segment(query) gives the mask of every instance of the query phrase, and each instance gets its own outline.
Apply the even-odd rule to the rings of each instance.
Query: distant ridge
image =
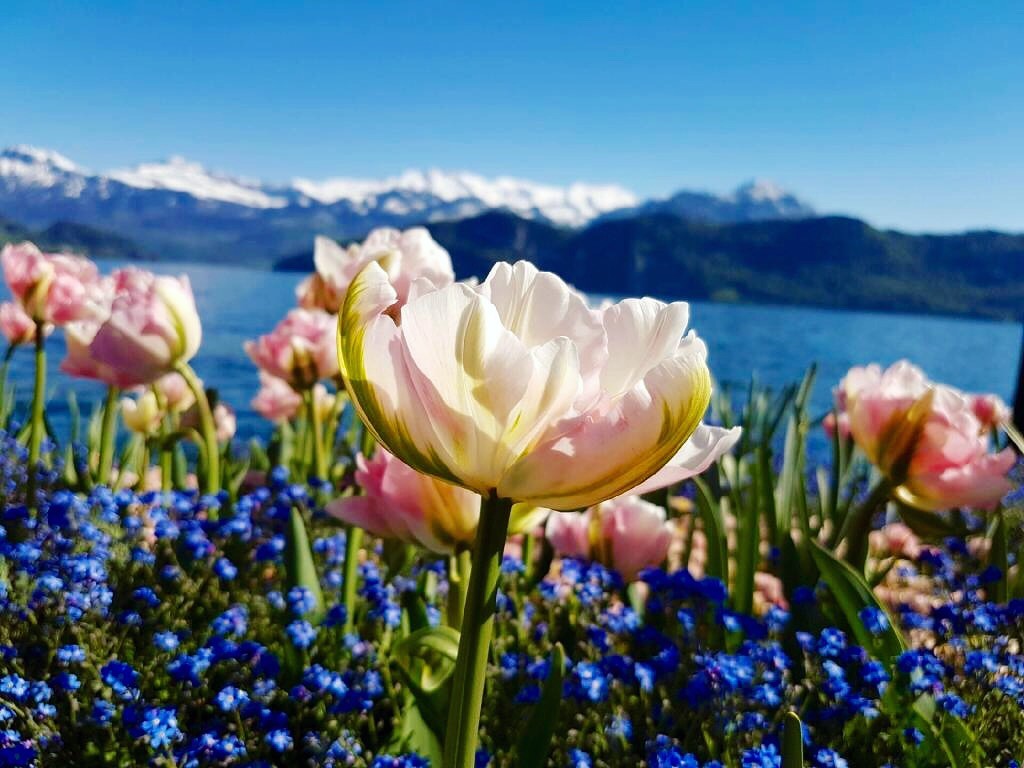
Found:
[[[244,262],[256,265],[305,246],[316,232],[341,238],[359,236],[375,226],[409,226],[415,223],[464,219],[490,211],[511,212],[520,218],[577,229],[603,217],[662,211],[709,221],[738,221],[811,215],[811,208],[770,182],[754,182],[721,197],[709,193],[681,192],[665,201],[643,201],[621,185],[576,183],[559,187],[510,177],[487,178],[470,172],[412,171],[381,180],[336,177],[323,180],[297,179],[280,185],[216,172],[181,157],[101,173],[87,170],[56,151],[21,145],[0,151],[0,213],[37,228],[62,220],[123,234],[147,248],[173,258]]]
[[[10,242],[31,241],[44,250],[80,253],[96,259],[115,259],[127,261],[152,261],[156,257],[128,239],[121,236],[76,223],[59,221],[41,230],[33,230],[0,216],[0,246]]]

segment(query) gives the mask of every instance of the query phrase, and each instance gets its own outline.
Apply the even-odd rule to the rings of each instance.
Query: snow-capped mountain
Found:
[[[771,219],[805,218],[816,215],[813,208],[773,182],[761,179],[755,179],[741,185],[729,195],[718,195],[707,192],[681,191],[665,199],[647,201],[638,206],[618,209],[605,214],[605,218],[621,218],[633,216],[663,213],[684,218],[720,223],[727,223]]]
[[[377,225],[406,226],[419,223],[466,218],[491,210],[509,211],[520,217],[561,226],[581,227],[601,217],[661,211],[716,221],[729,221],[809,215],[810,208],[769,182],[754,182],[725,197],[684,191],[666,200],[642,202],[630,191],[618,185],[572,184],[563,188],[509,177],[486,178],[470,172],[412,171],[381,180],[336,177],[322,180],[300,179],[276,184],[214,172],[181,157],[107,172],[92,172],[54,151],[22,145],[0,151],[0,215],[31,226],[45,226],[62,219],[124,234],[167,256],[263,259],[307,246],[314,232],[342,238],[359,236]]]
[[[185,193],[202,200],[218,201],[253,208],[280,208],[289,205],[288,197],[268,194],[259,182],[242,179],[207,171],[202,165],[178,156],[173,156],[165,162],[141,164],[132,168],[113,171],[106,175],[112,180],[133,188],[145,190],[162,190]]]

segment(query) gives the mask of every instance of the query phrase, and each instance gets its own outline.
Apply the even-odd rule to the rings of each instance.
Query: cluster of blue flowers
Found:
[[[4,503],[0,544],[0,766],[57,764],[220,766],[306,765],[405,768],[429,765],[404,739],[400,716],[409,696],[393,648],[408,629],[410,598],[421,601],[426,623],[438,624],[447,587],[443,561],[394,558],[377,549],[358,567],[359,601],[349,634],[341,595],[346,534],[319,510],[310,491],[278,469],[238,499],[180,491],[141,493],[97,487],[83,495],[60,489],[60,464],[39,480],[38,511],[30,513],[25,498],[24,448],[2,433],[0,467]],[[938,766],[943,758],[935,746],[945,727],[966,722],[993,765],[1008,766],[1024,752],[1024,601],[993,605],[985,596],[993,575],[956,539],[942,549],[927,549],[916,565],[902,564],[898,577],[910,585],[928,581],[927,608],[912,600],[891,615],[915,643],[895,659],[876,659],[814,606],[823,601],[811,589],[791,598],[800,611],[772,607],[756,618],[731,611],[726,587],[717,580],[652,569],[628,589],[619,575],[599,565],[564,559],[546,579],[534,580],[517,560],[508,557],[502,567],[494,650],[477,763],[480,768],[510,765],[513,743],[551,675],[551,650],[559,642],[568,656],[553,760],[559,766],[638,765],[691,768],[779,766],[782,719],[790,709],[801,714],[808,762],[816,768],[843,768],[850,765]],[[289,582],[283,566],[289,517],[294,507],[305,515],[326,606],[312,590]],[[889,620],[884,612],[866,608],[859,619],[873,634],[885,633]]]

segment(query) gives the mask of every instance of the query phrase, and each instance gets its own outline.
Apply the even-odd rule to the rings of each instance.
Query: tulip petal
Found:
[[[420,471],[451,483],[461,483],[451,468],[450,458],[418,396],[406,360],[400,331],[392,318],[384,313],[396,302],[397,296],[382,268],[377,263],[370,263],[359,272],[348,291],[338,319],[338,353],[341,372],[348,390],[364,424],[387,450]],[[402,414],[406,421],[400,422],[396,414]]]
[[[572,339],[578,350],[581,369],[585,375],[592,372],[595,376],[607,358],[604,330],[599,317],[589,309],[584,298],[553,273],[540,271],[529,262],[521,261],[512,265],[503,262],[495,264],[485,281],[477,290],[494,304],[504,327],[513,333],[529,348],[538,347],[558,337]]]
[[[738,427],[726,429],[701,424],[676,455],[665,466],[649,479],[629,492],[635,495],[640,495],[674,485],[704,472],[718,458],[732,449],[742,434],[742,429]]]
[[[569,340],[561,337],[531,351],[502,324],[494,307],[484,298],[463,285],[454,285],[427,295],[403,308],[401,329],[410,370],[420,401],[432,422],[445,426],[435,430],[463,483],[484,494],[495,488],[506,465],[533,442],[547,424],[567,412],[580,387],[575,348]]]
[[[697,428],[710,400],[711,383],[702,348],[691,345],[684,353],[663,361],[654,368],[626,394],[614,401],[604,401],[594,408],[555,426],[534,449],[513,465],[497,487],[499,495],[557,509],[579,509],[622,494],[646,481],[668,462]]]
[[[603,320],[608,342],[608,360],[601,373],[601,385],[603,390],[612,397],[629,390],[655,366],[675,353],[688,323],[688,305],[680,301],[668,304],[649,298],[627,299],[604,310]]]
[[[1006,476],[1016,462],[1016,454],[1010,447],[996,454],[986,454],[962,466],[948,468],[938,472],[912,475],[905,484],[897,489],[897,496],[905,503],[916,508],[929,511],[937,511],[962,507],[970,507],[989,510],[994,508],[1004,496],[1013,490],[1014,485]]]

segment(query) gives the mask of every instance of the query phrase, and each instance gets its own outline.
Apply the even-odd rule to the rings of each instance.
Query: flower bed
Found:
[[[318,240],[318,272],[300,287],[300,308],[248,348],[265,381],[256,403],[276,426],[267,444],[233,445],[231,410],[188,367],[202,332],[187,282],[129,270],[104,279],[86,263],[21,246],[3,251],[5,271],[17,301],[0,308],[0,321],[13,347],[34,342],[40,364],[51,328],[62,326],[70,344],[64,370],[109,384],[107,403],[65,437],[47,434],[41,373],[29,409],[0,396],[0,765],[603,766],[1013,766],[1024,754],[1024,584],[1019,487],[1005,405],[931,382],[911,364],[853,369],[837,389],[836,408],[822,420],[806,413],[814,374],[780,394],[751,387],[745,399],[720,392],[712,399],[703,346],[686,328],[685,307],[647,300],[594,310],[559,280],[525,265],[499,265],[481,286],[453,284],[446,253],[417,232],[380,232],[349,249]],[[822,424],[832,444],[828,456],[808,457],[807,434]],[[135,396],[119,406],[120,388],[136,386]]]

